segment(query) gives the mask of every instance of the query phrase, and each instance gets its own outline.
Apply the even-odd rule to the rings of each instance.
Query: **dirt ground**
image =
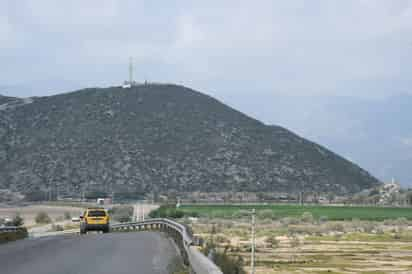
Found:
[[[256,274],[294,273],[345,274],[361,273],[365,274],[400,273],[412,273],[412,226],[408,225],[397,227],[390,225],[385,225],[381,222],[374,223],[375,228],[367,232],[358,232],[364,224],[355,224],[348,221],[321,225],[326,230],[311,235],[307,234],[318,224],[304,224],[289,226],[278,223],[257,224],[256,253]],[[250,224],[242,221],[230,222],[220,220],[210,221],[199,221],[192,226],[194,233],[207,240],[214,239],[222,249],[226,249],[230,255],[243,257],[245,272],[250,273]],[[343,231],[333,231],[333,227],[340,227],[344,227]],[[300,232],[295,232],[298,225]]]

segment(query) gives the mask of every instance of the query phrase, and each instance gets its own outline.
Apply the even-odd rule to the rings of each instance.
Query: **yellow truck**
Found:
[[[110,218],[108,212],[103,208],[87,208],[84,213],[80,217],[80,233],[83,234],[87,233],[89,231],[101,231],[104,233],[108,233],[110,230]]]

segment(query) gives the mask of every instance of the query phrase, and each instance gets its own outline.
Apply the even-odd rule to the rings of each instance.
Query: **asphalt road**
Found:
[[[35,239],[28,239],[0,245],[0,274],[130,274],[159,274],[168,273],[168,266],[176,257],[177,252],[171,240],[158,233],[150,232],[141,232],[137,233],[119,233],[60,236]]]

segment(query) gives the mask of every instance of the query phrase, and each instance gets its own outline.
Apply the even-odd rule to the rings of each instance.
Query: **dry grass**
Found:
[[[363,273],[412,273],[412,228],[402,224],[396,225],[379,222],[342,221],[338,222],[327,222],[320,224],[303,223],[293,224],[281,220],[277,221],[259,223],[257,229],[257,274],[288,273],[338,273],[342,274]],[[227,221],[217,219],[212,221],[204,219],[193,225],[194,232],[201,235],[206,239],[210,239],[213,226],[215,231],[214,240],[223,247],[228,247],[229,252],[233,255],[241,255],[245,262],[245,270],[249,271],[247,266],[250,261],[250,244],[249,240],[250,230],[249,224],[245,222]]]
[[[59,221],[63,220],[65,212],[69,212],[72,216],[80,216],[82,209],[80,208],[64,206],[40,205],[32,205],[30,206],[20,207],[0,208],[0,217],[7,216],[13,217],[17,212],[23,217],[25,226],[32,227],[36,226],[35,219],[36,215],[40,212],[46,212],[50,216],[53,221]]]

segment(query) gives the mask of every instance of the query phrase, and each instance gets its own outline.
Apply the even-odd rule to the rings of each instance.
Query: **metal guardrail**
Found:
[[[153,229],[157,228],[159,229],[170,230],[180,236],[176,241],[177,245],[180,247],[182,252],[184,252],[183,256],[186,258],[190,266],[195,274],[223,274],[221,270],[208,258],[203,254],[193,245],[194,241],[193,237],[186,227],[179,223],[169,219],[163,218],[156,218],[138,222],[131,222],[127,223],[115,224],[111,225],[111,229],[114,231],[131,230],[136,230]]]
[[[21,227],[11,226],[6,226],[4,227],[0,227],[0,233],[2,233],[15,232],[24,230],[25,229]]]

